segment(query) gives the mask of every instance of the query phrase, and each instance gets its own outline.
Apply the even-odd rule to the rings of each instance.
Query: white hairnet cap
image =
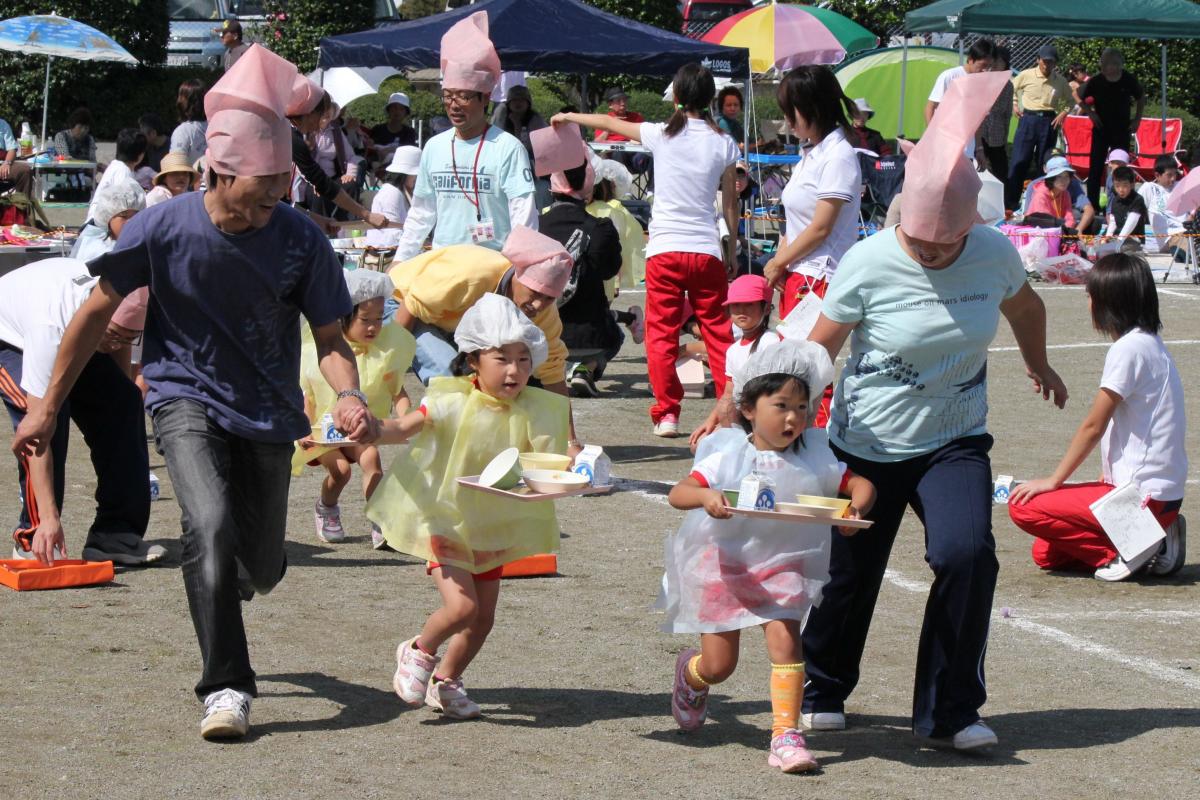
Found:
[[[387,298],[392,296],[395,290],[393,282],[387,274],[364,269],[345,271],[344,276],[352,303],[356,305],[377,298]]]
[[[116,216],[126,211],[140,211],[146,207],[145,192],[133,178],[125,178],[103,186],[96,194],[93,201],[95,208],[92,221],[107,234],[109,222]]]
[[[546,361],[548,354],[548,343],[542,331],[518,309],[510,299],[494,293],[486,293],[463,314],[455,331],[454,336],[460,352],[469,353],[515,343],[524,343],[529,349],[534,369]]]
[[[813,342],[786,339],[760,347],[734,376],[734,394],[738,404],[742,402],[741,393],[746,384],[757,377],[773,374],[782,374],[795,377],[804,383],[808,391],[809,427],[816,418],[824,389],[832,382],[834,369],[828,353],[825,348]]]
[[[607,180],[612,181],[617,199],[622,199],[632,194],[634,183],[633,176],[623,164],[612,159],[598,159],[599,166],[595,166],[596,182]]]

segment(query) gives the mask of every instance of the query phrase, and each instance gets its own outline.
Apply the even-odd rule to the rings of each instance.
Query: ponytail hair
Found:
[[[673,93],[675,100],[675,111],[669,120],[664,131],[665,136],[669,138],[674,137],[686,127],[688,117],[687,112],[697,113],[701,119],[705,119],[715,132],[722,132],[712,121],[710,107],[716,94],[715,81],[710,71],[699,63],[691,62],[680,67],[673,77]]]
[[[847,129],[856,107],[846,95],[834,74],[827,66],[813,66],[796,67],[784,77],[777,90],[777,99],[789,124],[794,124],[798,116],[803,119],[806,124],[819,130],[822,137],[826,136],[839,126]]]

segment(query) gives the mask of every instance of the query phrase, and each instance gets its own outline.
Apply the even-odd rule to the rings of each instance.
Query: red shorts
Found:
[[[472,574],[475,581],[493,581],[500,580],[502,576],[503,565],[481,573],[474,573]],[[426,569],[427,575],[431,575],[433,570],[441,567],[442,565],[436,562],[429,562]]]

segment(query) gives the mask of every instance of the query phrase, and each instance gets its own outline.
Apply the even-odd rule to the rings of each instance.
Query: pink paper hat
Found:
[[[523,225],[515,225],[510,233],[501,251],[503,256],[515,266],[514,278],[529,288],[542,294],[557,298],[561,295],[569,279],[573,266],[573,260],[562,244],[549,237]]]
[[[587,160],[588,148],[584,142],[578,124],[565,124],[556,126],[548,126],[531,132],[529,136],[535,159],[535,174],[540,177],[578,167]]]
[[[1009,79],[1006,72],[986,72],[966,75],[951,83],[923,137],[916,146],[901,144],[908,156],[901,199],[901,227],[906,234],[916,239],[941,243],[952,243],[962,238],[978,220],[977,203],[982,183],[971,160],[966,158],[963,152]]]
[[[291,167],[291,128],[285,117],[297,73],[294,65],[259,45],[253,45],[205,95],[205,108],[208,119],[206,164],[218,174],[248,177],[274,175],[289,171]]]
[[[440,51],[440,63],[442,75],[443,89],[473,91],[490,94],[499,80],[501,71],[499,56],[488,36],[488,19],[485,11],[479,11],[461,20],[445,32],[441,40]]]
[[[572,188],[564,172],[554,172],[550,179],[550,188],[552,193],[568,195],[584,201],[590,201],[593,195],[596,175],[592,166],[588,163],[585,170],[583,187],[577,191]]]
[[[309,113],[315,109],[325,93],[324,89],[309,78],[301,74],[297,74],[292,83],[291,95],[286,108],[286,116],[291,117],[302,116]]]
[[[142,287],[135,290],[125,297],[114,313],[111,319],[112,323],[132,331],[143,331],[147,310],[149,287]]]
[[[1194,168],[1180,181],[1174,186],[1167,200],[1167,210],[1173,214],[1184,216],[1200,206],[1200,168]]]

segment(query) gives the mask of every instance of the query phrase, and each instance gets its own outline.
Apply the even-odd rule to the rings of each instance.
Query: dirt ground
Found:
[[[0,781],[8,797],[394,797],[818,797],[1180,797],[1200,784],[1200,673],[1197,557],[1172,579],[1106,584],[1085,576],[1041,573],[1029,560],[1029,539],[996,507],[994,517],[1001,566],[987,664],[990,699],[983,712],[1002,742],[989,754],[968,756],[920,747],[908,730],[915,651],[929,575],[916,518],[908,516],[894,551],[845,731],[809,737],[823,770],[809,776],[783,776],[767,768],[768,666],[760,635],[748,631],[736,676],[715,690],[708,724],[696,735],[679,735],[667,706],[674,655],[693,638],[662,634],[651,608],[660,581],[663,541],[682,519],[662,495],[691,466],[685,443],[651,436],[644,357],[629,343],[602,384],[604,398],[574,401],[580,434],[610,452],[623,489],[612,496],[570,499],[558,504],[563,533],[559,577],[505,581],[495,632],[465,680],[486,713],[480,722],[452,723],[403,705],[390,689],[395,644],[415,634],[437,599],[422,567],[396,554],[372,552],[358,491],[348,489],[342,506],[351,541],[333,547],[315,539],[312,510],[319,475],[311,471],[292,485],[287,577],[275,591],[244,608],[261,695],[252,706],[252,735],[242,743],[212,744],[198,737],[200,708],[191,691],[200,667],[178,567],[179,512],[161,456],[151,452],[151,465],[163,483],[147,537],[171,550],[165,566],[122,572],[105,588],[17,594],[0,588],[3,663],[10,677],[2,694]],[[1031,393],[1009,330],[1003,324],[990,364],[994,471],[1029,478],[1053,468],[1096,390],[1106,346],[1088,325],[1086,298],[1078,288],[1047,288],[1052,359],[1073,393],[1066,411],[1057,411]],[[1176,283],[1161,294],[1166,338],[1188,388],[1200,378],[1200,290]],[[84,444],[77,434],[71,445],[66,516],[69,546],[78,552],[88,522],[93,484]],[[0,517],[16,515],[15,469],[11,458],[0,458]],[[1200,392],[1189,394],[1189,451],[1200,460]],[[682,426],[698,424],[709,402],[687,401]],[[1080,470],[1084,479],[1097,473],[1095,456]]]

